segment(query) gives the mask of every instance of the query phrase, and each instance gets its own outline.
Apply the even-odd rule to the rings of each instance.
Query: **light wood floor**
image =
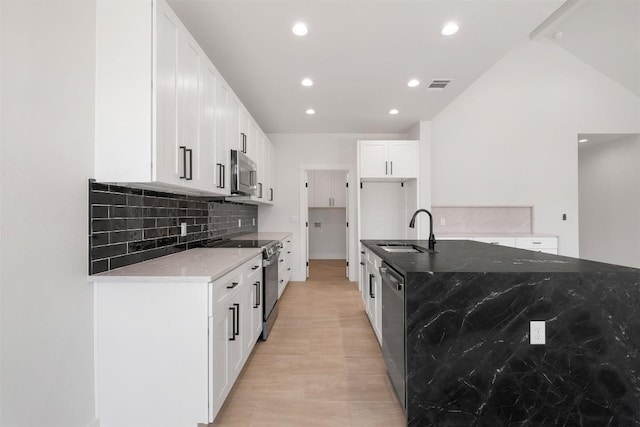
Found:
[[[317,427],[323,426],[342,427],[399,427],[407,425],[387,376],[380,348],[366,317],[357,284],[340,277],[323,277],[320,271],[306,282],[290,282],[280,302],[278,319],[267,341],[259,341],[221,411],[212,426]]]
[[[346,279],[346,260],[322,259],[311,259],[309,262],[309,279],[320,282],[333,281],[343,279],[344,285],[349,283]]]

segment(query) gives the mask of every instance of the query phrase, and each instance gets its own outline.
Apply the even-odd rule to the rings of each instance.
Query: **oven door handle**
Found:
[[[269,266],[278,262],[279,254],[279,252],[278,252],[271,257],[263,260],[263,267],[265,267]]]

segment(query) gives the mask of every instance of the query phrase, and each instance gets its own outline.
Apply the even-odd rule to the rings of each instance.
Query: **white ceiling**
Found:
[[[620,84],[636,95],[640,97],[640,0],[583,0],[576,3],[567,13],[560,17],[545,31],[545,36]]]
[[[419,121],[432,118],[515,45],[528,38],[530,33],[562,4],[564,0],[324,0],[277,1],[273,0],[169,0],[170,5],[194,36],[262,128],[266,133],[379,132],[405,132]],[[447,38],[439,33],[444,23],[451,20],[459,22],[460,32]],[[426,86],[432,79],[453,79],[449,87],[441,91],[426,90]],[[296,21],[305,21],[309,27],[309,34],[302,38],[292,35],[291,28]],[[299,85],[303,77],[311,77],[315,84],[310,89]],[[423,84],[416,88],[407,88],[409,78],[419,78]],[[305,115],[306,108],[315,108],[315,116]],[[387,113],[393,107],[401,113],[393,117]]]

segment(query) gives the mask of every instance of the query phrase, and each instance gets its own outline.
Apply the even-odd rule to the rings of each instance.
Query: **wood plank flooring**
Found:
[[[290,282],[280,302],[278,319],[267,341],[259,341],[212,427],[226,427],[400,427],[406,425],[405,418],[387,377],[380,348],[366,316],[356,283],[351,283],[336,273],[339,269],[344,277],[344,260],[338,260],[339,264],[324,261],[311,267],[311,278],[305,282]]]

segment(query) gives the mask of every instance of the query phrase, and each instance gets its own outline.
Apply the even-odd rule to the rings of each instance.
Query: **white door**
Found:
[[[158,3],[156,20],[157,24],[156,37],[156,71],[155,82],[156,104],[156,128],[155,147],[153,167],[153,179],[167,183],[176,184],[180,182],[178,170],[178,160],[179,156],[177,118],[178,113],[177,104],[178,51],[179,37],[179,28],[177,20],[165,3]]]
[[[209,191],[217,191],[216,182],[217,174],[217,170],[215,158],[216,151],[216,102],[217,76],[213,67],[205,57],[202,61],[200,101],[201,100],[202,105],[200,109],[200,124],[199,147],[197,158],[198,162],[197,168],[193,168],[199,172],[194,178],[194,184],[197,188]]]
[[[313,206],[316,207],[333,207],[332,183],[333,173],[332,171],[322,170],[316,170],[312,172],[313,178],[314,176],[313,183],[314,201]]]
[[[349,277],[349,236],[350,232],[349,215],[348,190],[348,180],[349,176],[347,172],[343,172],[343,176],[342,177],[344,181],[344,185],[341,193],[344,194],[345,219],[346,229],[346,238],[345,236],[346,244],[346,274],[347,280]],[[336,193],[336,200],[340,199],[339,198]]]
[[[389,176],[400,177],[418,177],[418,146],[415,142],[411,141],[409,142],[389,142],[388,150],[389,172]]]
[[[199,98],[200,52],[196,43],[187,34],[183,33],[179,36],[178,55],[178,165],[179,177],[191,187],[193,180],[199,180],[198,159],[200,155],[199,138]]]
[[[218,77],[216,84],[216,128],[215,151],[215,177],[216,187],[215,191],[226,195],[230,195],[230,187],[229,183],[230,175],[229,167],[230,161],[229,136],[229,90],[221,77]]]
[[[341,170],[331,171],[331,179],[332,187],[331,192],[332,196],[332,207],[346,207],[347,193],[346,188],[347,176],[346,172]]]
[[[360,176],[363,178],[376,178],[388,176],[389,171],[389,167],[387,159],[387,145],[385,141],[366,141],[361,143],[360,150]]]
[[[306,278],[310,277],[309,270],[309,209],[309,190],[310,186],[308,180],[309,182],[309,171],[303,171],[303,183],[304,187],[302,205],[304,214],[304,218],[300,219],[305,222],[305,251],[306,273]]]

